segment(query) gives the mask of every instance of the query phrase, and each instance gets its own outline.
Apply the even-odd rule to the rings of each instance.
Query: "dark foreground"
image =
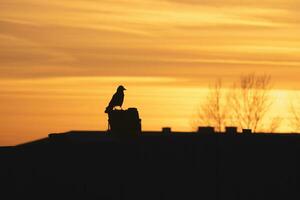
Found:
[[[133,139],[121,140],[108,136],[100,132],[72,132],[67,134],[57,135],[37,141],[14,147],[0,148],[0,182],[0,199],[65,199],[100,199],[157,200],[161,199],[180,200],[190,199],[217,200],[272,200],[276,199],[285,200],[300,199],[300,137],[296,135],[251,135],[191,134],[157,135],[148,133]]]

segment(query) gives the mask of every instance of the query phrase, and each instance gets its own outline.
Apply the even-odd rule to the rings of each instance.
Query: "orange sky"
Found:
[[[234,80],[241,74],[254,72],[271,74],[274,82],[275,95],[279,99],[277,104],[284,113],[287,103],[300,87],[299,81],[300,67],[300,33],[299,16],[300,2],[292,0],[264,0],[258,1],[243,0],[132,0],[128,1],[122,0],[53,0],[49,1],[31,0],[5,0],[0,3],[0,110],[0,145],[14,144],[45,136],[52,131],[65,131],[71,129],[106,129],[106,120],[103,110],[117,85],[121,83],[128,87],[125,103],[127,107],[134,106],[139,107],[142,115],[143,125],[146,129],[158,129],[162,126],[171,126],[179,130],[186,130],[191,127],[189,123],[195,109],[205,94],[206,88],[217,77],[221,77],[227,82]],[[171,112],[174,106],[178,108],[179,112]],[[190,99],[187,103],[186,96]]]

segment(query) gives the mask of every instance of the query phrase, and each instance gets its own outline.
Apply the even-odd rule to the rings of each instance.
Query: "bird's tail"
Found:
[[[106,108],[105,113],[111,113],[109,112],[113,111],[113,107],[109,106],[107,107]]]

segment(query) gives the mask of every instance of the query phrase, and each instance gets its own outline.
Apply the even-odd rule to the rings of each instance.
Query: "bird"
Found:
[[[124,99],[124,91],[126,90],[124,86],[120,85],[117,89],[116,93],[113,96],[110,102],[109,101],[109,105],[106,108],[105,113],[110,113],[114,108],[118,106],[122,108],[123,103]]]

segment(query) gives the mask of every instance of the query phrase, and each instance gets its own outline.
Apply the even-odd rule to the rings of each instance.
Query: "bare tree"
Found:
[[[253,132],[262,131],[263,129],[263,123],[267,124],[265,118],[266,114],[269,110],[272,103],[272,99],[270,95],[272,85],[270,76],[264,75],[249,74],[241,76],[239,81],[234,83],[232,87],[228,89],[228,92],[223,88],[221,80],[217,80],[213,87],[210,87],[208,94],[204,102],[200,105],[200,109],[198,113],[198,125],[214,126],[217,131],[223,131],[226,125],[231,125],[236,126],[240,129],[252,129]],[[267,131],[272,132],[278,129],[281,123],[281,119],[277,117],[270,120],[270,126]]]
[[[282,117],[276,116],[277,117],[273,117],[270,122],[270,125],[267,131],[271,133],[275,133],[280,127],[282,123],[283,119]]]
[[[217,80],[213,86],[210,86],[208,94],[204,102],[201,104],[200,109],[198,112],[198,125],[212,126],[215,127],[216,131],[220,132],[225,129],[224,128],[226,124],[226,120],[227,108],[225,100],[224,92],[225,93],[223,88],[222,87],[222,82],[219,78],[219,80]]]
[[[292,127],[295,132],[299,132],[300,130],[300,110],[299,112],[300,108],[300,102],[299,105],[295,104],[296,103],[291,103],[290,109],[291,113],[290,123]]]
[[[256,132],[260,129],[262,129],[262,123],[267,112],[270,108],[272,102],[270,97],[271,85],[271,80],[270,76],[266,75],[260,75],[250,74],[241,76],[239,82],[235,83],[231,92],[228,98],[229,103],[231,110],[231,118],[236,125],[240,128],[252,129],[253,132]]]

